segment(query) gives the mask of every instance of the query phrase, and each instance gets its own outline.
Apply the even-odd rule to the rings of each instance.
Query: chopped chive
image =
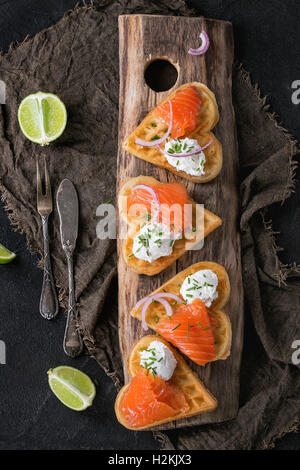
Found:
[[[157,127],[157,124],[153,122],[150,123],[151,127]]]
[[[151,138],[151,141],[159,140],[159,136],[157,135],[155,135],[155,136]]]
[[[176,330],[180,325],[181,327],[181,323],[178,324],[178,325],[171,330],[172,331]]]
[[[135,255],[133,253],[129,255],[129,258],[133,257]]]
[[[204,328],[201,324],[200,322],[197,322],[201,328],[205,331],[209,329],[211,327],[208,326]]]
[[[159,317],[156,315],[155,319],[155,323],[158,323],[159,321]]]

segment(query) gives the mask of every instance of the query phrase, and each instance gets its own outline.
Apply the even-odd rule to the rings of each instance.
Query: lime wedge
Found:
[[[0,243],[0,264],[6,264],[12,261],[16,256],[16,254],[10,251]]]
[[[92,381],[86,374],[75,368],[67,366],[61,366],[48,370],[48,380],[51,389],[58,399],[66,406],[77,411],[81,411],[91,406],[96,393],[95,385]]]
[[[56,140],[63,132],[66,126],[67,120],[67,112],[64,104],[55,94],[40,92],[29,95],[21,102],[18,111],[18,118],[20,127],[23,133],[28,139],[41,145],[47,145],[52,141]]]

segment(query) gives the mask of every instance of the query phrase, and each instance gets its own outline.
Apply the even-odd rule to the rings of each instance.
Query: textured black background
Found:
[[[0,340],[5,341],[7,348],[7,364],[0,366],[0,449],[152,449],[156,447],[151,433],[129,432],[119,425],[114,417],[113,403],[116,392],[112,383],[93,360],[85,356],[74,362],[65,357],[61,346],[65,322],[62,314],[54,322],[49,323],[41,318],[38,311],[38,306],[42,280],[42,274],[36,266],[37,258],[27,250],[25,238],[12,230],[2,206],[0,206],[0,241],[19,255],[14,262],[0,267]],[[236,57],[251,73],[253,81],[258,83],[263,95],[267,94],[271,109],[277,113],[279,121],[300,141],[299,105],[294,105],[291,100],[291,85],[294,80],[300,80],[300,42],[299,38],[300,2],[296,0],[251,0],[247,1],[221,0],[193,0],[188,3],[196,7],[200,15],[232,21],[234,25]],[[0,1],[0,50],[7,51],[10,43],[22,42],[26,35],[33,35],[58,21],[66,11],[75,5],[76,0],[14,0]],[[82,413],[76,413],[62,406],[48,389],[46,370],[61,364],[70,364],[82,369],[99,382],[98,392],[93,407]],[[300,263],[300,246],[297,235],[300,228],[300,189],[298,184],[295,194],[282,206],[274,206],[270,212],[273,219],[273,228],[279,231],[278,242],[284,249],[280,257],[285,264],[294,261]],[[287,435],[276,443],[276,449],[300,449],[300,433]]]

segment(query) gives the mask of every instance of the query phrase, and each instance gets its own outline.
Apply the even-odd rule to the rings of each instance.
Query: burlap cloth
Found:
[[[97,239],[95,230],[97,222],[96,207],[109,199],[115,199],[115,190],[118,119],[118,39],[117,16],[124,13],[155,13],[177,15],[196,14],[186,8],[182,0],[151,2],[118,0],[114,2],[96,3],[91,7],[79,7],[69,13],[56,25],[15,47],[0,58],[0,77],[7,84],[7,104],[1,107],[0,134],[0,172],[2,197],[13,225],[26,235],[30,250],[42,253],[41,221],[36,211],[35,178],[35,159],[45,156],[49,165],[54,195],[60,181],[67,176],[73,181],[79,193],[80,207],[80,227],[75,269],[76,293],[81,316],[80,326],[87,349],[119,388],[123,379],[118,341],[117,321],[115,241],[101,241]],[[235,67],[233,81],[233,95],[238,131],[242,180],[241,185],[242,212],[241,217],[243,276],[247,306],[245,343],[241,371],[240,409],[236,419],[221,424],[209,425],[156,434],[162,448],[191,449],[259,449],[272,446],[274,439],[297,426],[300,408],[300,379],[299,368],[291,363],[292,342],[300,337],[300,293],[297,267],[281,266],[270,223],[266,221],[268,206],[289,197],[293,189],[294,156],[297,152],[296,144],[267,111],[265,101],[260,98],[258,90],[251,85],[249,77],[241,68]],[[24,139],[17,122],[17,106],[25,96],[39,90],[55,92],[64,100],[68,111],[68,126],[62,137],[47,148],[42,148]],[[60,246],[58,217],[56,210],[51,223],[52,255],[53,267],[62,306],[66,306],[67,294],[65,259]]]

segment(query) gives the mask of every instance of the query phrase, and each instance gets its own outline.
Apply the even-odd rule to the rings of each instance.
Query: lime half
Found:
[[[48,380],[51,389],[58,399],[66,406],[77,411],[81,411],[91,406],[96,393],[95,385],[92,381],[86,374],[75,368],[67,366],[61,366],[48,370]]]
[[[16,256],[16,254],[12,252],[5,247],[0,243],[0,264],[6,264],[12,261]]]
[[[29,95],[21,102],[18,111],[18,118],[20,127],[23,133],[28,139],[41,145],[47,145],[52,141],[56,140],[63,132],[66,126],[67,120],[67,112],[64,104],[55,94],[40,92]]]

